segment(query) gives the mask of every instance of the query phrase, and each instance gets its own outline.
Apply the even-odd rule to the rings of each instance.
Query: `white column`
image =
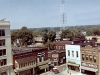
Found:
[[[34,66],[33,68],[33,75],[34,73]]]
[[[7,72],[7,75],[12,75],[10,73],[10,69],[9,69],[5,72]]]
[[[11,68],[10,71],[10,75],[16,75],[13,68]]]
[[[80,70],[80,74],[81,72],[81,68],[79,68]]]

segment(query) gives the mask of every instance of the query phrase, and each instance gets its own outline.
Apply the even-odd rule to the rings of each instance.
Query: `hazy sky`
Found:
[[[31,28],[48,27],[56,27],[61,25],[61,0],[0,0],[0,19],[6,18],[6,19],[10,21],[11,27],[11,29],[18,29],[22,27],[23,26],[28,26],[26,27]],[[66,26],[77,25],[87,25],[100,24],[100,0],[65,0],[65,7],[66,17],[65,17],[67,21]]]

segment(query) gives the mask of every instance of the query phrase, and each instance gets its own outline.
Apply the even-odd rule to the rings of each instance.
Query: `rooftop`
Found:
[[[5,17],[4,19],[0,20],[0,25],[10,25],[10,21],[7,21]]]
[[[13,56],[15,54],[19,54],[23,53],[30,52],[38,50],[46,49],[46,47],[15,47],[11,50],[13,51]]]

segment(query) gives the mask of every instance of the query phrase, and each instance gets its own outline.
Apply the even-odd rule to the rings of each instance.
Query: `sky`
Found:
[[[64,25],[60,24],[62,23],[62,13],[61,4],[61,0],[0,0],[0,19],[6,18],[6,19],[10,21],[11,29],[19,29],[24,26],[28,27],[29,28],[33,28],[50,27],[71,26],[75,25],[73,26],[80,25],[89,25],[100,24],[100,0],[65,0],[65,7],[64,11],[66,15],[65,16],[66,23]]]

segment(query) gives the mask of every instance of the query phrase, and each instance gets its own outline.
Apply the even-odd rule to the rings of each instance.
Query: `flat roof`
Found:
[[[12,49],[13,55],[18,54],[30,52],[38,50],[46,49],[46,47],[15,47]]]

